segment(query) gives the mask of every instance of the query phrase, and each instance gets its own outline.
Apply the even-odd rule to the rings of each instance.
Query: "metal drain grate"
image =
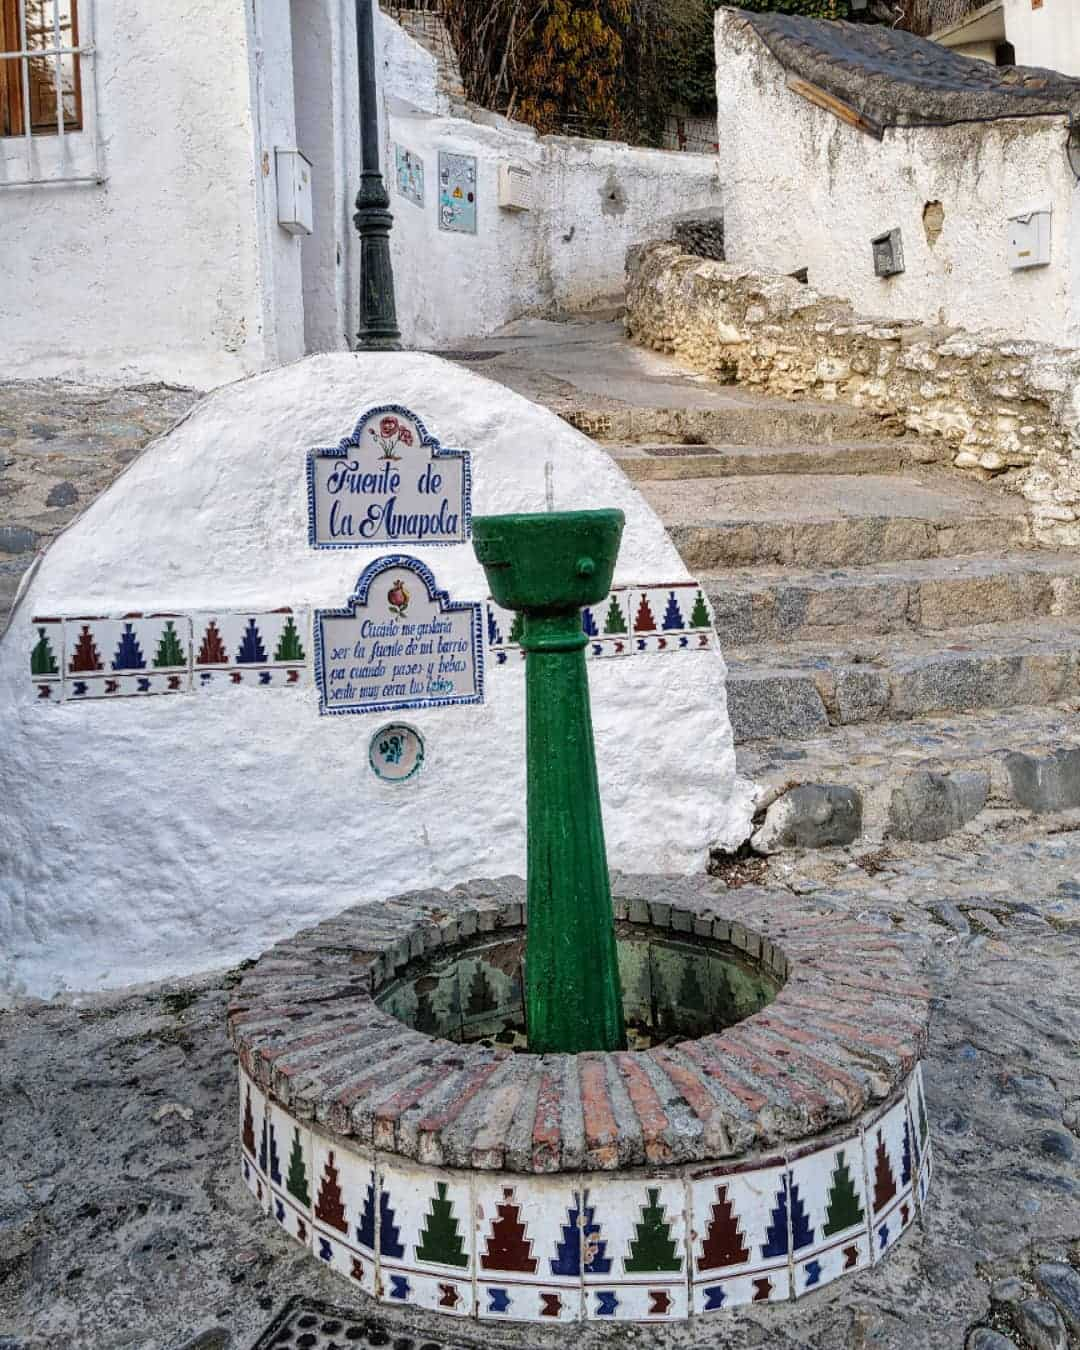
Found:
[[[296,1297],[288,1302],[254,1344],[251,1350],[366,1350],[377,1347],[381,1350],[482,1350],[478,1341],[455,1338],[451,1341],[432,1339],[429,1334],[366,1313],[361,1314],[315,1300]]]

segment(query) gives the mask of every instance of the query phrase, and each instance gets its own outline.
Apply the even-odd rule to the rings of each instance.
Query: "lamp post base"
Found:
[[[361,238],[360,328],[357,334],[357,348],[363,350],[400,350],[401,334],[397,324],[393,274],[389,240],[393,217],[389,209],[389,198],[380,171],[366,169],[361,176],[361,186],[357,196],[354,223]]]

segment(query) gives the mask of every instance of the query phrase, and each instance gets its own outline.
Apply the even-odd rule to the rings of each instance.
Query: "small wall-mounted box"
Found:
[[[1040,208],[1008,218],[1008,260],[1011,271],[1049,265],[1051,258],[1051,209]]]
[[[533,177],[532,171],[522,164],[499,164],[498,177],[498,207],[511,211],[528,211],[534,208]]]
[[[880,277],[888,277],[903,273],[905,266],[901,230],[897,228],[871,239],[875,274]]]
[[[311,234],[313,230],[312,186],[311,163],[299,150],[286,148],[275,148],[278,224],[291,234]]]

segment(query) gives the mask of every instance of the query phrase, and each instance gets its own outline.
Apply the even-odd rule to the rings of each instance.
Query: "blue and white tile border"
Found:
[[[851,1127],[769,1157],[724,1164],[589,1174],[524,1175],[433,1167],[336,1137],[291,1116],[240,1069],[241,1174],[258,1207],[294,1239],[354,1285],[382,1301],[487,1321],[549,1322],[600,1321],[672,1322],[759,1302],[790,1302],[882,1261],[911,1224],[926,1213],[932,1164],[920,1065],[892,1100]]]

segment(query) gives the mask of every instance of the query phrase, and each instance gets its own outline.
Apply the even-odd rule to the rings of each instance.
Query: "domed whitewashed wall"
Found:
[[[453,601],[486,601],[487,589],[470,543],[315,550],[308,542],[307,449],[338,444],[369,408],[395,403],[413,410],[442,445],[470,451],[474,513],[544,510],[548,464],[555,510],[616,505],[627,515],[615,580],[638,604],[635,588],[689,579],[658,519],[605,453],[552,414],[475,375],[426,355],[324,355],[220,389],[145,453],[50,549],[27,586],[0,646],[0,776],[6,791],[0,822],[0,989],[19,994],[98,988],[223,966],[348,905],[419,887],[525,870],[524,663],[484,614],[483,703],[351,716],[322,716],[312,673],[312,610],[344,606],[365,567],[392,552],[421,559]],[[699,632],[697,642],[670,655],[659,636],[634,644],[633,656],[588,663],[609,861],[627,870],[685,872],[702,867],[711,844],[735,845],[748,835],[752,788],[736,778],[721,654]],[[257,681],[194,664],[208,653],[209,614],[229,646],[245,640],[249,614],[262,616],[267,661],[283,663]],[[382,782],[368,763],[373,732],[392,720],[406,723],[424,738],[424,765],[405,782]],[[97,693],[116,683],[112,696],[86,697],[76,673],[86,625],[104,651]],[[145,675],[108,678],[113,643],[145,646]],[[122,616],[169,615],[185,649],[181,674],[170,678],[167,629]],[[43,626],[56,649],[53,681],[48,653],[30,662]],[[292,609],[296,638],[281,639],[284,606]],[[83,616],[112,616],[115,626],[83,624]]]

